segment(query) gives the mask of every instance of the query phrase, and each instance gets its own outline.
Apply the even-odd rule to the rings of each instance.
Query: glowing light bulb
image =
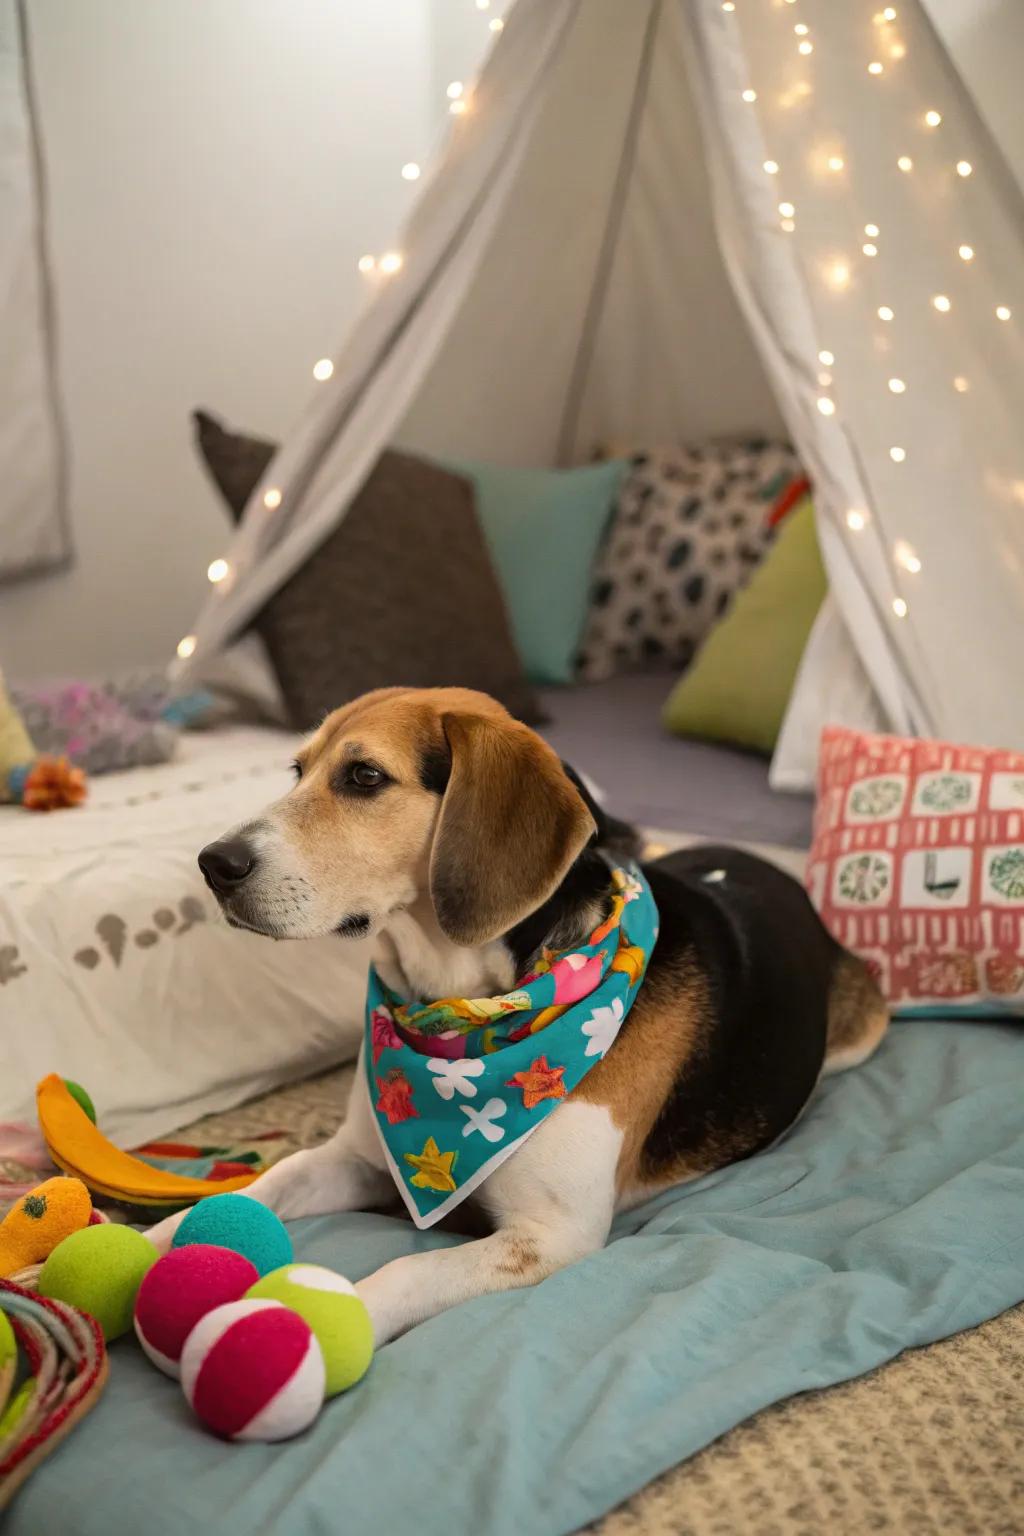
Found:
[[[795,34],[802,37],[808,35],[809,31],[808,25],[804,23],[799,23],[794,26]]]
[[[889,455],[892,461],[897,464],[905,462],[906,457],[906,450],[899,446],[892,446],[889,451]]]
[[[924,114],[924,121],[927,126],[932,127],[936,127],[942,123],[942,116],[938,111],[931,109]]]
[[[182,659],[187,659],[192,656],[196,648],[196,635],[187,635],[180,640],[176,648],[177,655]]]
[[[845,162],[842,156],[838,155],[833,155],[828,158],[828,167],[830,171],[836,172],[840,171],[844,168]]]
[[[449,108],[449,112],[453,115],[462,115],[466,113],[468,109],[467,102],[461,98],[451,102]]]
[[[408,162],[402,166],[401,171],[402,178],[408,181],[415,181],[420,177],[421,169],[417,163],[413,162]]]
[[[795,220],[787,217],[780,220],[780,228],[785,232],[790,233],[795,231],[796,227]]]
[[[879,227],[875,224],[866,224],[864,227],[864,231],[865,235],[872,239],[877,238],[880,233]]]
[[[963,376],[954,376],[953,383],[954,388],[957,392],[964,393],[968,392],[969,388],[969,381]]]
[[[830,417],[834,415],[836,410],[835,402],[826,396],[818,397],[817,404],[817,408],[823,416]]]
[[[398,253],[393,252],[384,254],[380,259],[380,270],[385,273],[390,274],[398,271],[401,267],[403,263],[403,257]]]
[[[968,244],[961,244],[958,249],[958,254],[963,261],[968,262],[974,258],[975,253],[973,248]]]
[[[478,10],[485,11],[489,9],[490,5],[490,0],[476,0],[476,5]]]
[[[1012,311],[1006,305],[1001,305],[996,307],[995,313],[998,319],[1002,321],[1009,321],[1012,316]]]
[[[968,160],[959,160],[956,165],[956,169],[959,176],[963,178],[969,177],[973,171],[973,166]]]
[[[228,562],[222,558],[217,558],[211,562],[207,569],[207,578],[211,583],[216,584],[224,580],[228,573],[229,569]]]
[[[895,394],[901,394],[905,392],[906,388],[905,381],[896,377],[888,379],[888,387],[891,392]]]
[[[904,599],[898,597],[892,600],[892,609],[895,615],[899,618],[906,618],[908,611],[908,606]]]
[[[757,91],[751,88],[747,88],[741,93],[743,102],[752,103],[757,100]]]
[[[790,202],[781,202],[778,206],[778,211],[783,217],[792,218],[795,214],[795,206]]]
[[[905,173],[909,173],[913,168],[913,161],[910,156],[903,155],[898,158],[897,165],[900,170]]]
[[[504,21],[500,18],[493,18],[489,23],[489,28],[492,33],[500,33],[504,27]]]
[[[446,89],[446,94],[449,100],[455,100],[463,95],[464,87],[463,82],[457,80],[449,83]]]
[[[867,519],[866,514],[862,511],[858,509],[849,509],[846,514],[846,521],[847,525],[852,531],[857,532],[863,531],[866,525]]]
[[[888,22],[892,22],[896,19],[897,13],[895,8],[890,6],[884,9],[882,13],[883,19]]]
[[[850,279],[850,269],[847,263],[841,259],[833,262],[826,272],[826,279],[830,286],[838,290],[846,287]]]
[[[901,566],[911,574],[919,574],[922,568],[922,563],[912,547],[905,540],[898,540],[894,546],[894,557]]]
[[[313,368],[313,376],[319,383],[330,379],[334,371],[334,366],[333,361],[327,358],[322,358],[316,362]]]
[[[734,0],[723,0],[721,9],[726,12],[734,12],[736,7],[735,6]]]
[[[874,244],[870,242],[862,244],[862,251],[865,256],[874,257],[878,255],[878,247]]]
[[[884,72],[884,66],[881,62],[876,60],[869,63],[867,67],[869,74],[877,76]]]
[[[818,359],[820,363],[827,367],[834,366],[835,358],[831,351],[823,350],[818,353]]]
[[[773,160],[766,160],[763,164],[763,170],[770,175],[776,175],[779,171],[779,164]]]
[[[877,310],[878,318],[886,322],[891,322],[894,318],[894,312],[890,306],[880,306]]]
[[[359,271],[365,274],[374,271],[376,264],[376,260],[373,255],[368,254],[361,256],[357,264]]]
[[[947,295],[941,294],[933,295],[932,304],[935,309],[940,312],[945,313],[949,312],[951,308],[951,302]]]
[[[805,39],[798,44],[798,52],[802,55],[806,56],[813,53],[813,45],[810,41]]]
[[[280,489],[275,487],[270,487],[264,494],[262,500],[265,507],[270,510],[275,510],[281,505],[282,499],[282,493]]]
[[[906,46],[901,42],[896,42],[891,45],[889,52],[891,57],[895,60],[900,60],[904,58],[906,54]]]

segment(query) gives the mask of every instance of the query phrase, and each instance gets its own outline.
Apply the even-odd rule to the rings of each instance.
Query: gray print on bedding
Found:
[[[153,927],[143,927],[134,934],[134,944],[141,949],[149,949],[157,944],[162,933],[175,938],[182,936],[198,924],[207,921],[207,914],[200,899],[190,895],[182,898],[177,905],[177,914],[168,906],[159,907],[152,915]],[[116,914],[104,914],[97,922],[94,930],[115,968],[120,968],[128,942],[128,924]],[[95,970],[101,963],[103,956],[93,944],[77,950],[73,957],[76,964],[89,971]],[[181,925],[175,928],[180,915]]]
[[[27,973],[28,967],[20,962],[20,949],[14,945],[1,945],[0,950],[0,986],[4,985]]]

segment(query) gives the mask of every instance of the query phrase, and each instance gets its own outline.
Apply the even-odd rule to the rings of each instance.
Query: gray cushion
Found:
[[[514,645],[501,590],[477,520],[472,487],[465,478],[407,454],[385,451],[340,522],[308,560],[269,600],[253,623],[266,645],[295,728],[310,729],[329,711],[361,693],[381,686],[462,686],[490,693],[520,719],[535,723],[541,715]],[[197,437],[202,456],[236,519],[275,451],[272,444],[225,431],[211,416],[196,412]]]

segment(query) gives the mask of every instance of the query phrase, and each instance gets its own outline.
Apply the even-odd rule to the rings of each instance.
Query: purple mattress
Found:
[[[661,725],[661,709],[674,681],[669,674],[644,674],[616,678],[600,684],[542,691],[542,704],[551,721],[541,731],[562,758],[597,784],[610,812],[644,827],[700,834],[713,839],[768,843],[803,849],[810,844],[813,797],[778,793],[768,786],[768,760],[753,754],[671,735]]]

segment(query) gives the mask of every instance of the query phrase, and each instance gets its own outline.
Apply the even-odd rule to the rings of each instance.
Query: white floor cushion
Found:
[[[370,944],[337,938],[279,944],[227,928],[202,880],[195,858],[202,845],[287,790],[293,739],[284,732],[240,728],[184,737],[179,758],[170,764],[96,778],[86,807],[45,816],[0,808],[0,1121],[35,1121],[34,1085],[50,1071],[83,1083],[96,1103],[101,1128],[118,1144],[128,1146],[354,1055],[358,1040]]]

